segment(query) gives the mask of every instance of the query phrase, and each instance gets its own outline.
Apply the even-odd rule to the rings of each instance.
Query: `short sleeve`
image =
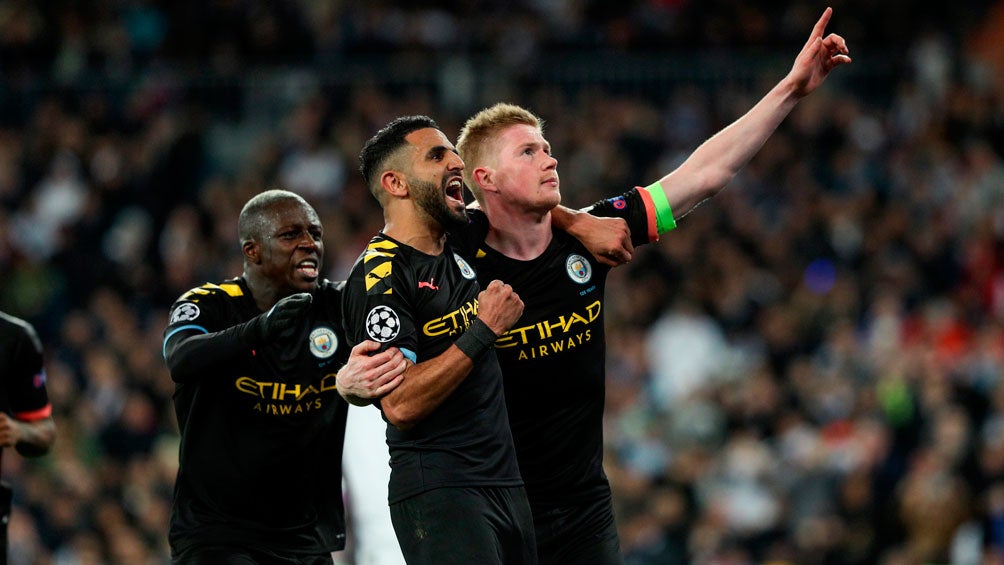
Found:
[[[40,341],[34,330],[29,326],[24,326],[13,346],[12,365],[8,379],[9,403],[11,412],[16,419],[24,421],[32,421],[50,417],[51,409],[46,388],[46,375],[43,365],[43,353]]]
[[[407,284],[408,274],[407,263],[399,260],[396,247],[378,248],[373,243],[354,268],[347,281],[342,299],[344,331],[351,345],[367,340],[373,340],[387,347],[397,347],[414,362],[418,338],[410,290],[413,285]]]
[[[649,193],[639,186],[621,195],[599,201],[587,209],[591,214],[601,217],[617,217],[625,219],[631,232],[632,244],[636,246],[657,241],[659,237],[655,206]]]

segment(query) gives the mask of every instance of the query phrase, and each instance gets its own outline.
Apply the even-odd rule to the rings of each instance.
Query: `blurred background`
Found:
[[[398,114],[427,113],[452,137],[470,114],[499,100],[522,104],[540,114],[560,165],[564,203],[575,208],[653,181],[679,164],[698,144],[747,110],[785,74],[826,3],[779,1],[760,8],[734,0],[468,0],[429,2],[310,0],[1,0],[0,5],[0,308],[34,322],[43,339],[58,438],[52,454],[36,461],[5,457],[3,472],[16,490],[10,529],[12,564],[166,564],[166,532],[179,441],[160,341],[170,303],[188,288],[241,273],[235,221],[242,203],[261,190],[278,185],[304,195],[323,216],[327,277],[340,280],[383,218],[357,172],[357,154],[365,139]],[[731,186],[612,274],[608,290],[607,469],[626,561],[629,565],[788,563],[841,564],[1004,564],[1004,1],[947,2],[835,0],[830,30],[846,37],[853,59],[801,104]]]

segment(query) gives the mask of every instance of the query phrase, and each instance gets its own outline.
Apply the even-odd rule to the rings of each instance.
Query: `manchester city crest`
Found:
[[[476,275],[473,269],[463,258],[456,254],[454,254],[455,261],[459,267],[461,273],[463,277],[469,280],[473,280]]]
[[[338,340],[336,335],[332,329],[326,326],[320,326],[311,331],[309,338],[309,347],[310,351],[315,357],[323,359],[327,358],[333,355],[338,347]]]
[[[576,254],[570,254],[566,260],[566,270],[569,277],[575,282],[581,284],[585,284],[591,279],[592,269],[591,265],[583,256]]]

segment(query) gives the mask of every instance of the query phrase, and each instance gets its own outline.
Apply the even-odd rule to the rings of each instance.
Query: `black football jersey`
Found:
[[[448,243],[440,255],[430,256],[381,234],[373,238],[354,266],[347,280],[343,301],[345,330],[350,346],[368,338],[400,349],[412,362],[419,363],[434,358],[447,349],[473,322],[477,315],[479,286],[474,268]],[[402,431],[391,425],[387,425],[387,441],[390,452],[391,477],[389,487],[389,501],[393,503],[435,488],[473,486],[516,486],[521,484],[506,413],[499,366],[494,354],[490,352],[476,361],[472,370],[449,397],[426,418],[411,429]]]
[[[4,376],[0,381],[0,409],[19,420],[29,422],[49,417],[51,413],[51,405],[47,395],[42,346],[34,329],[28,322],[7,314],[0,312],[0,372]]]
[[[520,467],[534,513],[590,498],[610,489],[602,467],[603,442],[602,423],[605,395],[605,370],[604,291],[609,268],[595,261],[589,251],[577,239],[555,228],[550,246],[537,258],[527,261],[514,260],[481,243],[472,262],[482,283],[498,278],[510,284],[525,304],[521,319],[494,344],[504,376],[506,401]],[[634,245],[641,245],[657,237],[650,201],[637,188],[625,194],[596,204],[590,213],[606,217],[622,217],[628,222]],[[476,213],[472,218],[477,223],[485,222],[484,214]]]
[[[265,547],[293,553],[317,554],[344,548],[345,535],[341,489],[341,456],[348,405],[336,391],[336,372],[347,359],[348,351],[341,329],[341,284],[323,280],[314,292],[312,304],[293,341],[284,344],[272,343],[245,351],[209,373],[176,385],[174,400],[182,440],[169,537],[174,552],[204,542]],[[219,284],[207,284],[187,292],[173,304],[164,342],[181,332],[212,334],[247,321],[261,314],[242,277]]]

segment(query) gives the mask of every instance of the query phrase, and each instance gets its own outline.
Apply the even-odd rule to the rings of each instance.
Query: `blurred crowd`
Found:
[[[355,168],[363,141],[394,116],[428,113],[452,136],[470,113],[501,99],[525,105],[542,116],[561,171],[564,202],[576,208],[653,181],[750,106],[782,77],[825,4],[778,1],[766,9],[732,1],[644,0],[466,0],[457,2],[189,0],[2,1],[0,9],[0,308],[34,322],[43,339],[58,439],[51,455],[31,461],[5,456],[3,474],[15,486],[10,555],[14,564],[166,564],[166,534],[179,440],[160,343],[169,305],[186,289],[241,273],[235,218],[245,200],[276,185],[302,194],[317,208],[325,225],[326,276],[340,280],[383,218]],[[1004,49],[1004,2],[837,1],[830,29],[846,36],[854,62],[801,104],[734,183],[612,274],[608,288],[607,466],[627,564],[1004,564]]]

